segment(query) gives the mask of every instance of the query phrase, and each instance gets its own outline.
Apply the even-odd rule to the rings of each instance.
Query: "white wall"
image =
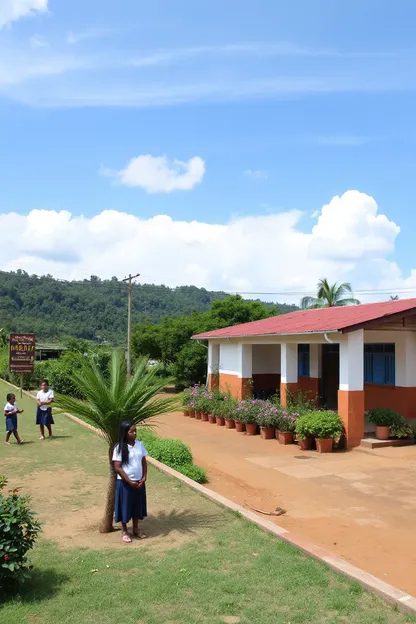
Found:
[[[238,343],[227,343],[225,342],[220,344],[219,364],[220,372],[231,374],[238,375]]]
[[[395,343],[395,364],[396,362],[395,380],[396,386],[405,387],[416,387],[416,333],[408,331],[399,331],[390,330],[386,331],[366,330],[364,333],[364,340],[366,344],[383,343]]]
[[[279,374],[281,370],[281,348],[279,344],[263,345],[254,344],[253,347],[252,364],[253,370],[253,374],[265,374],[269,373],[274,374]]]

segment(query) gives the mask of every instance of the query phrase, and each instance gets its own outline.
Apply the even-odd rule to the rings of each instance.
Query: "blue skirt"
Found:
[[[37,408],[36,417],[36,425],[41,425],[45,426],[54,424],[54,421],[52,415],[52,408],[47,408],[46,410],[42,410],[39,405]]]
[[[122,522],[127,524],[132,518],[142,520],[147,516],[147,502],[145,485],[141,488],[134,488],[121,479],[117,479],[116,487],[115,508],[115,522],[117,523]]]
[[[17,415],[13,414],[15,415],[6,416],[5,420],[6,422],[6,431],[8,432],[12,431],[17,430]]]

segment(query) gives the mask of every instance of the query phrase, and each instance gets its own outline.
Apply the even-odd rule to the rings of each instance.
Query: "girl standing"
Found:
[[[45,426],[47,427],[50,440],[52,437],[52,426],[54,422],[52,415],[52,410],[51,405],[54,399],[54,395],[53,390],[49,389],[48,380],[44,379],[41,384],[41,389],[37,394],[36,401],[37,405],[36,420],[36,424],[40,426],[41,440],[45,440]]]
[[[114,450],[112,460],[117,476],[115,506],[115,523],[122,522],[122,538],[125,543],[131,543],[132,541],[127,525],[129,521],[133,519],[133,536],[143,540],[147,536],[138,529],[138,522],[147,516],[147,505],[145,484],[147,476],[147,452],[142,442],[136,439],[136,425],[129,421],[123,421],[120,426],[119,441]]]
[[[23,413],[24,410],[19,410],[16,404],[16,398],[13,393],[9,393],[6,397],[6,404],[4,408],[4,413],[6,425],[6,435],[5,444],[10,445],[9,439],[10,439],[12,432],[19,445],[24,443],[20,437],[17,430],[17,414]]]

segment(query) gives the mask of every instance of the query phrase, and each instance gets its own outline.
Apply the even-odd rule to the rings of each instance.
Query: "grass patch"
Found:
[[[154,469],[149,472],[148,492],[150,516],[144,524],[150,540],[122,546],[119,532],[108,535],[99,535],[95,527],[101,515],[106,487],[106,447],[103,440],[61,414],[56,417],[56,440],[40,442],[35,422],[35,409],[33,400],[25,397],[20,403],[26,412],[20,418],[19,429],[29,444],[21,446],[0,447],[1,471],[33,496],[33,504],[44,524],[44,533],[33,553],[34,574],[32,580],[19,595],[1,604],[0,620],[12,624],[98,623],[111,624],[117,621],[127,624],[216,624],[231,622],[265,624],[339,623],[360,624],[399,624],[416,621],[416,617],[400,613],[360,587],[289,546],[264,533],[235,514],[229,513],[175,480]],[[0,382],[0,392],[6,393],[9,388]]]

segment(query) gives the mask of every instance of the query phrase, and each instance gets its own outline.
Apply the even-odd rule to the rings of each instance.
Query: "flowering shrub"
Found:
[[[263,409],[264,413],[266,413],[266,411],[264,404],[272,405],[270,403],[260,399],[247,399],[239,402],[236,408],[236,414],[235,419],[243,423],[248,424],[258,424],[258,418]]]
[[[280,417],[280,409],[267,400],[264,401],[258,401],[256,407],[258,409],[257,416],[257,424],[261,427],[272,427],[277,428],[279,423]]]
[[[7,590],[18,582],[26,579],[28,575],[27,553],[34,545],[40,530],[40,524],[35,518],[35,514],[29,509],[30,498],[19,494],[19,489],[9,490],[8,495],[4,495],[2,491],[7,484],[7,480],[0,476],[0,589]]]
[[[300,416],[299,412],[292,412],[285,409],[281,408],[279,416],[277,428],[283,433],[291,432],[295,432],[296,426],[297,421]]]
[[[201,404],[202,395],[206,390],[204,386],[200,386],[199,384],[195,384],[192,388],[188,389],[189,395],[188,409],[197,411],[201,410],[200,404]]]
[[[211,411],[213,415],[227,419],[235,419],[238,402],[234,399],[226,395],[217,395],[213,403]]]

